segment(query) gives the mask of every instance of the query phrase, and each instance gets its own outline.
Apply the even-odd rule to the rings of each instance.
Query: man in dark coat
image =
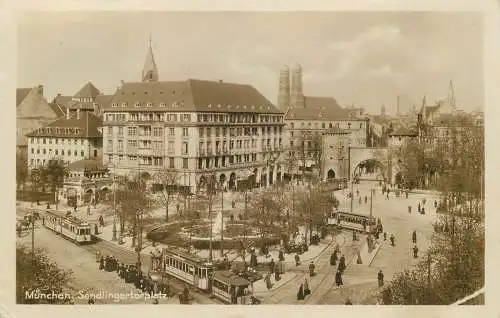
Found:
[[[417,242],[417,236],[416,231],[413,231],[412,236],[412,240],[413,244],[416,244]]]
[[[255,268],[257,265],[257,257],[255,253],[253,253],[251,254],[250,263],[250,267]]]
[[[315,275],[314,270],[315,270],[315,266],[313,262],[311,261],[310,265],[309,266],[309,273],[310,277],[314,276]]]
[[[275,263],[273,259],[271,259],[271,261],[269,263],[269,271],[271,274],[275,272]]]
[[[299,288],[299,290],[297,294],[297,300],[303,300],[304,298],[303,284],[301,284]]]
[[[390,239],[392,247],[393,246],[395,246],[395,238],[394,234],[391,234]]]
[[[336,265],[337,258],[338,256],[337,257],[337,252],[336,250],[331,254],[330,261],[330,265],[332,265],[332,266]]]
[[[337,270],[336,274],[335,275],[335,282],[338,288],[339,287],[342,285],[343,285],[342,275],[340,270]]]
[[[383,275],[382,270],[379,270],[377,277],[378,281],[378,286],[381,287],[383,286],[384,282],[384,273]]]
[[[339,260],[338,270],[338,272],[339,270],[342,274],[346,267],[345,261],[345,257],[342,255]]]
[[[296,266],[299,266],[300,264],[300,258],[298,254],[295,255],[295,260]]]
[[[280,250],[279,253],[279,261],[283,261],[285,260],[284,255],[284,254],[283,250]]]
[[[413,250],[413,254],[414,258],[417,258],[418,256],[418,247],[415,245],[414,244]]]

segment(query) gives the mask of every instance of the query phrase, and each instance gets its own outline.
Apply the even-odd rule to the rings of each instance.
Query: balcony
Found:
[[[221,149],[216,149],[216,154],[219,155],[222,153]]]
[[[226,148],[221,151],[225,154],[228,154],[229,152],[230,151]]]
[[[199,149],[198,152],[198,156],[205,156],[205,149]]]
[[[117,153],[122,154],[124,153],[124,148],[118,148],[117,151]]]
[[[138,148],[137,153],[139,155],[148,156],[152,156],[153,154],[153,150],[150,148]]]
[[[207,155],[212,155],[213,154],[212,149],[207,149]]]

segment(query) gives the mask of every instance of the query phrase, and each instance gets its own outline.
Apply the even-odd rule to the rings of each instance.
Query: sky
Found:
[[[128,82],[140,81],[150,36],[161,80],[185,80],[189,78],[233,82],[253,85],[274,104],[277,100],[279,71],[285,64],[291,67],[298,63],[302,66],[304,95],[309,96],[332,96],[343,106],[356,105],[371,113],[379,113],[383,104],[390,113],[395,113],[397,96],[400,95],[400,108],[403,113],[414,104],[420,105],[424,94],[428,104],[446,97],[450,79],[454,84],[457,104],[466,111],[483,109],[483,23],[479,13],[448,12],[209,12],[153,12],[60,11],[56,12],[23,12],[18,19],[17,87],[44,85],[45,96],[50,99],[58,93],[73,95],[89,80],[105,94],[113,94],[121,80]]]

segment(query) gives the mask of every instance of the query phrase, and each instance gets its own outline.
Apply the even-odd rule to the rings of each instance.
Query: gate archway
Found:
[[[327,179],[335,179],[335,173],[333,169],[329,169],[331,170],[328,170],[327,175]]]

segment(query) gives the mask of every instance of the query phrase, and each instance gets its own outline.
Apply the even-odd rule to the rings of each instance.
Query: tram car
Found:
[[[245,295],[245,291],[248,291],[248,288],[251,283],[250,281],[230,271],[216,271],[213,276],[212,283],[211,295],[216,298],[228,304],[240,304],[242,297],[248,295]]]
[[[92,242],[91,229],[91,225],[75,217],[69,216],[63,216],[51,211],[46,211],[44,216],[42,220],[42,224],[47,228],[50,229],[56,233],[69,240],[79,244],[83,243]]]
[[[170,247],[163,249],[162,253],[164,272],[169,275],[183,281],[200,290],[208,292],[211,287],[211,281],[214,270],[213,264],[206,261],[207,260],[196,255],[184,252],[179,249]]]
[[[336,210],[338,211],[331,212],[329,216],[327,221],[328,225],[343,228],[354,230],[362,232],[374,231],[376,227],[377,223],[375,218],[368,216],[344,211]]]

